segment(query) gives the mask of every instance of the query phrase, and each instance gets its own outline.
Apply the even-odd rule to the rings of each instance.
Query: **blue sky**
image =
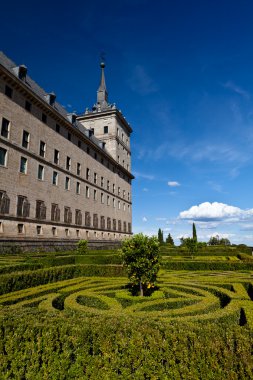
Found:
[[[18,64],[24,63],[28,68],[30,75],[47,91],[55,91],[59,102],[70,111],[82,112],[95,103],[99,77],[99,55],[102,50],[106,55],[106,80],[110,103],[114,103],[121,109],[134,130],[132,137],[132,167],[136,178],[133,183],[133,231],[155,234],[160,226],[166,235],[170,232],[175,240],[191,233],[191,224],[195,220],[199,239],[208,240],[211,235],[225,236],[235,243],[253,244],[253,43],[253,1],[240,0],[182,0],[172,1],[132,0],[52,2],[46,0],[42,2],[26,1],[21,2],[14,1],[1,3],[0,49]]]

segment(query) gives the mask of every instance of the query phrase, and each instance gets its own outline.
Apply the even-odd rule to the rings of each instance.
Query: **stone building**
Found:
[[[55,93],[47,93],[28,76],[26,65],[17,66],[0,51],[0,240],[50,240],[54,241],[84,239],[91,240],[118,241],[132,234],[132,211],[131,182],[133,178],[131,171],[130,137],[132,129],[116,106],[108,103],[108,96],[105,83],[104,70],[105,64],[101,63],[101,80],[97,95],[97,101],[91,110],[87,109],[83,115],[70,114],[57,102]]]

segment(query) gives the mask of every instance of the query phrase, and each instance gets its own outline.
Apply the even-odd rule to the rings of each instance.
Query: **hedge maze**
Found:
[[[127,286],[127,279],[123,277],[80,277],[51,283],[8,293],[0,296],[0,312],[12,311],[28,307],[37,308],[42,311],[61,314],[70,312],[88,316],[104,315],[109,317],[116,316],[128,316],[160,320],[165,322],[174,320],[191,322],[218,321],[228,321],[234,324],[253,326],[253,304],[251,298],[253,294],[253,279],[251,274],[238,272],[180,272],[174,273],[163,270],[159,277],[158,289],[153,292],[151,296],[147,297],[133,296]],[[36,270],[33,275],[36,276]]]

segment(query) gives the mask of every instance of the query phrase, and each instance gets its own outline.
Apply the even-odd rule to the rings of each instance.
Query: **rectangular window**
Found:
[[[128,191],[128,201],[130,201],[130,193]]]
[[[82,225],[82,215],[81,210],[77,210],[76,208],[75,213],[75,224],[78,225]]]
[[[104,187],[104,177],[101,177],[101,187]]]
[[[76,194],[80,194],[80,182],[77,182],[76,185]]]
[[[4,118],[2,120],[1,132],[1,136],[5,138],[9,138],[9,133],[10,121]]]
[[[105,194],[101,193],[101,203],[104,203],[104,195]]]
[[[115,193],[115,184],[113,184],[113,193]]]
[[[36,218],[38,219],[42,219],[40,220],[46,219],[46,207],[44,201],[38,200],[36,202]]]
[[[47,122],[47,115],[43,113],[42,114],[42,122],[46,124]]]
[[[10,98],[12,98],[13,94],[13,89],[11,88],[7,85],[5,87],[5,95],[9,97]]]
[[[18,224],[17,228],[18,226],[18,233],[20,234],[24,233],[24,224]]]
[[[108,132],[108,126],[104,126],[104,134],[107,134]]]
[[[29,146],[30,134],[30,133],[24,130],[23,132],[22,143],[22,147],[26,148],[27,150]]]
[[[70,207],[64,207],[64,222],[67,223],[72,223],[72,213]]]
[[[54,185],[58,185],[58,173],[55,171],[53,171],[52,184]]]
[[[118,196],[120,196],[121,192],[120,187],[118,187]]]
[[[10,200],[5,191],[0,190],[0,214],[9,214],[10,202]]]
[[[108,179],[107,184],[107,190],[110,191],[110,183]]]
[[[60,125],[56,124],[56,132],[59,133],[60,133]]]
[[[38,179],[40,180],[44,180],[44,166],[40,165],[38,165]]]
[[[89,198],[90,192],[89,193],[89,188],[90,187],[86,186],[86,198]]]
[[[67,156],[66,161],[66,169],[69,170],[71,169],[71,158]]]
[[[30,205],[28,201],[27,197],[23,196],[19,195],[21,196],[18,196],[17,207],[17,216],[20,217],[29,217],[30,209]]]
[[[86,170],[86,180],[89,180],[90,176],[90,170],[88,167]]]
[[[125,211],[126,210],[125,203],[123,203],[123,210]]]
[[[25,109],[29,112],[31,112],[31,103],[28,101],[26,101],[25,104]]]
[[[77,228],[76,232],[76,236],[79,237],[80,236],[80,232]]]
[[[22,173],[26,174],[27,172],[27,159],[25,157],[21,157],[20,164],[20,173]]]
[[[100,225],[101,229],[105,229],[105,217],[103,216],[101,216],[100,221]]]
[[[97,214],[93,214],[93,226],[94,228],[98,228],[98,215]]]
[[[2,166],[6,166],[7,160],[7,150],[1,147],[0,148],[0,165]]]
[[[57,231],[56,227],[52,227],[52,235],[55,236],[57,235]]]
[[[113,208],[115,208],[116,207],[115,198],[113,198]]]
[[[65,229],[65,235],[68,236],[70,235],[70,233],[69,229]]]
[[[78,140],[78,148],[81,148],[82,146],[82,144],[80,140]]]
[[[71,133],[68,132],[68,140],[71,141]]]
[[[97,191],[98,190],[94,189],[94,195],[93,199],[96,200],[97,200]]]
[[[125,198],[125,190],[123,190],[123,198]]]
[[[97,173],[94,173],[94,184],[97,184]]]
[[[107,206],[111,205],[110,204],[110,198],[108,194],[107,196]]]
[[[39,153],[41,157],[45,158],[46,149],[46,145],[45,142],[41,141],[40,142],[40,151]]]
[[[90,212],[85,212],[85,226],[90,227],[91,221]]]
[[[122,208],[121,207],[120,201],[118,201],[118,209]]]
[[[107,217],[107,229],[110,230],[111,230],[111,218],[109,217]]]
[[[58,165],[59,163],[59,151],[55,149],[54,152],[54,163]]]
[[[51,220],[54,221],[58,221],[56,222],[60,221],[60,210],[58,204],[52,204],[51,211]]]
[[[65,190],[69,190],[70,188],[70,179],[71,178],[67,177],[65,179]]]
[[[81,164],[79,163],[77,163],[77,175],[79,175],[80,177],[81,173]]]

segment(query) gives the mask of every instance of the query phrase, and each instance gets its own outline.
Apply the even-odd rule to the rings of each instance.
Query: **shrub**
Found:
[[[79,242],[77,244],[77,250],[80,255],[83,255],[87,253],[88,249],[88,244],[87,240],[79,240]]]

